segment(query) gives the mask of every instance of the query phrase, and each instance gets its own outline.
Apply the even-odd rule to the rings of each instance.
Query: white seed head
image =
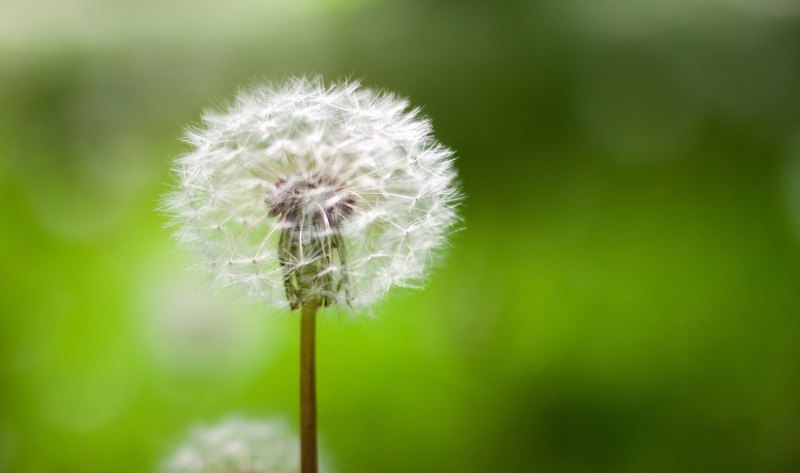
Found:
[[[237,419],[230,419],[216,426],[198,428],[191,432],[185,442],[162,466],[161,473],[299,473],[300,444],[296,437],[290,434],[284,424],[279,422],[260,422]]]
[[[380,299],[392,286],[417,286],[438,249],[445,245],[447,232],[457,219],[455,209],[460,197],[452,164],[453,152],[435,141],[429,120],[402,98],[361,87],[356,81],[327,86],[318,78],[296,78],[277,86],[260,86],[240,94],[227,111],[205,114],[202,127],[188,132],[188,140],[194,149],[177,160],[178,189],[167,197],[166,207],[174,216],[178,239],[201,254],[217,283],[246,289],[251,295],[279,305],[287,302],[294,309],[314,297],[324,305],[364,307]]]

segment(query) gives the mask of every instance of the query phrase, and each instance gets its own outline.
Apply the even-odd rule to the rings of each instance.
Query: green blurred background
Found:
[[[795,0],[560,0],[533,2],[326,0],[198,2],[188,1],[4,0],[0,13],[0,472],[151,472],[193,426],[233,416],[297,418],[298,324],[295,315],[274,315],[234,297],[207,295],[199,278],[185,270],[192,258],[177,250],[156,207],[171,183],[170,160],[188,149],[180,140],[184,125],[198,122],[203,108],[223,104],[240,85],[316,72],[332,79],[351,77],[407,95],[433,119],[439,139],[456,150],[465,194],[464,227],[425,291],[395,293],[370,319],[350,320],[332,313],[319,326],[319,405],[322,442],[338,473],[547,472],[798,472],[800,465],[800,6]]]

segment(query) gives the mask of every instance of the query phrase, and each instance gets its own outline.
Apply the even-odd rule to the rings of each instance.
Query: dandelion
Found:
[[[444,245],[446,232],[455,220],[454,206],[458,199],[451,152],[432,137],[430,122],[404,100],[364,88],[353,82],[326,87],[319,79],[293,79],[278,87],[262,87],[240,94],[228,112],[205,114],[203,127],[187,133],[193,151],[177,159],[178,190],[168,197],[167,207],[175,217],[178,239],[202,255],[210,272],[222,285],[239,287],[272,305],[287,302],[293,310],[310,300],[319,300],[323,306],[366,307],[381,298],[391,286],[414,286],[423,277],[436,249]]]
[[[166,208],[173,213],[179,241],[199,252],[214,280],[224,286],[235,286],[271,305],[287,305],[292,310],[301,309],[301,423],[304,462],[316,462],[309,452],[315,451],[314,329],[316,313],[319,307],[366,308],[383,297],[392,286],[417,287],[438,250],[445,245],[447,232],[457,219],[455,208],[460,196],[455,180],[452,151],[438,143],[433,136],[430,121],[405,100],[388,93],[374,91],[354,82],[326,86],[320,78],[297,78],[276,86],[258,87],[240,94],[227,111],[205,114],[202,127],[187,133],[193,150],[177,160],[178,189],[168,197]]]
[[[299,469],[299,443],[282,422],[259,422],[233,418],[215,426],[196,428],[189,436],[183,445],[162,465],[161,473],[297,473]]]

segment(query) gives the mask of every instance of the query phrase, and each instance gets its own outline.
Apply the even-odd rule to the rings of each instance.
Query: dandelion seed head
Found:
[[[285,425],[279,422],[259,422],[233,418],[215,426],[197,428],[191,432],[185,442],[161,467],[161,473],[299,473],[299,443],[296,437],[290,434]]]
[[[388,93],[374,91],[355,82],[327,85],[320,78],[296,78],[274,86],[262,86],[241,92],[226,111],[205,113],[202,126],[186,133],[193,150],[177,159],[175,170],[179,182],[176,190],[167,197],[166,207],[174,217],[177,239],[203,256],[204,266],[219,284],[245,289],[249,294],[273,304],[297,308],[312,297],[327,305],[365,307],[380,299],[393,286],[417,286],[445,241],[447,232],[457,220],[456,209],[460,196],[452,163],[453,153],[434,139],[430,121],[405,100]]]

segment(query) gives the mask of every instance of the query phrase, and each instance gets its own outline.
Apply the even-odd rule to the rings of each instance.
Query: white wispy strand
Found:
[[[161,467],[161,473],[297,473],[299,469],[299,440],[291,434],[282,422],[259,422],[233,418],[215,426],[200,427],[192,431],[184,443]]]
[[[175,170],[179,181],[177,189],[167,198],[166,207],[174,217],[177,239],[203,256],[205,266],[219,284],[246,289],[251,295],[281,306],[288,301],[296,309],[305,293],[323,299],[326,305],[365,307],[380,299],[393,286],[418,287],[437,250],[445,245],[447,232],[457,219],[455,209],[460,197],[452,164],[453,152],[435,141],[430,121],[404,99],[363,87],[357,82],[327,85],[319,78],[295,78],[275,86],[261,86],[240,93],[228,110],[205,113],[202,126],[188,132],[187,139],[194,150],[177,159]]]

